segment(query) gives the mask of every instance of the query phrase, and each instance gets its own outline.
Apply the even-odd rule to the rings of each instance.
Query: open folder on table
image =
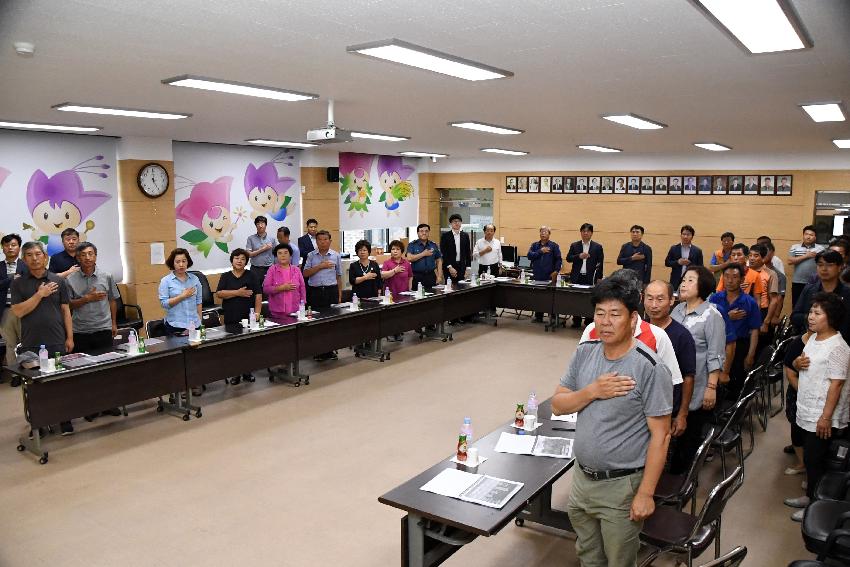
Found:
[[[422,490],[494,508],[500,509],[510,500],[512,496],[522,488],[523,483],[498,478],[485,475],[471,473],[448,467],[419,489]]]
[[[502,432],[494,450],[497,452],[559,458],[572,458],[573,439],[560,437],[555,437],[524,435],[518,435]]]

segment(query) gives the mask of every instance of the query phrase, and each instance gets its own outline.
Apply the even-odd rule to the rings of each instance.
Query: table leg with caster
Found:
[[[300,371],[300,365],[299,361],[295,361],[289,363],[284,366],[284,370],[281,372],[276,374],[275,378],[280,379],[284,382],[291,384],[295,387],[299,387],[302,383],[305,385],[309,385],[310,381],[309,375],[301,374]]]

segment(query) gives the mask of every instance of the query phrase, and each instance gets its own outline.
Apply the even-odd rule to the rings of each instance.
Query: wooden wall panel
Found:
[[[301,172],[302,183],[305,187],[305,191],[302,195],[303,220],[305,223],[308,218],[315,218],[319,223],[319,228],[331,231],[333,245],[336,250],[342,240],[339,228],[339,184],[335,182],[327,182],[326,177],[326,169],[321,167],[302,167]],[[304,226],[292,236],[296,239],[305,233]]]

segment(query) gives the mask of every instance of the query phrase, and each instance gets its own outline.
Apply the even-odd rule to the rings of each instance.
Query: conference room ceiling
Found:
[[[850,2],[843,0],[794,1],[794,6],[815,47],[804,51],[750,56],[687,0],[452,1],[348,0],[281,1],[277,0],[62,0],[13,0],[0,5],[0,119],[103,126],[103,134],[242,144],[247,138],[305,140],[305,130],[325,124],[327,98],[336,100],[336,125],[347,129],[410,136],[412,140],[396,143],[357,140],[331,149],[388,153],[407,150],[435,151],[463,158],[484,158],[479,148],[496,147],[525,150],[537,157],[583,156],[576,144],[612,145],[633,156],[684,156],[702,153],[692,142],[715,141],[747,154],[816,154],[840,152],[830,140],[850,137],[849,123],[815,123],[797,106],[804,102],[850,100]],[[347,53],[346,46],[394,37],[513,72],[514,78],[470,82]],[[165,86],[160,81],[184,73],[320,94],[319,101],[281,102]],[[188,120],[167,121],[62,113],[50,107],[65,101],[108,106],[193,113]],[[669,125],[664,130],[638,131],[602,120],[601,114],[632,112]],[[523,135],[499,136],[450,128],[448,121],[472,120],[523,129]],[[35,43],[34,57],[18,56],[11,45],[17,40]]]

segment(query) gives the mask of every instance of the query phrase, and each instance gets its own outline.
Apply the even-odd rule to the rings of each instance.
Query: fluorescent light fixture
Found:
[[[618,153],[622,151],[621,149],[614,148],[597,145],[578,145],[577,147],[581,149],[598,152],[607,153]]]
[[[303,148],[316,147],[318,144],[302,142],[259,139],[250,139],[245,142],[260,145],[290,147]]]
[[[396,141],[402,141],[409,140],[410,137],[399,136],[374,133],[360,132],[351,132],[352,139],[353,138],[370,139],[375,140],[395,142]]]
[[[404,156],[411,157],[421,157],[444,158],[449,156],[446,154],[435,153],[414,151],[406,151],[404,152],[399,152],[399,154]]]
[[[94,114],[119,116],[126,117],[159,119],[173,120],[191,117],[193,115],[186,113],[167,113],[144,110],[93,106],[67,102],[52,106],[54,109],[62,111],[87,113]]]
[[[821,103],[805,104],[801,105],[802,109],[816,122],[838,122],[845,121],[845,116],[842,110],[840,102],[830,102],[828,103]]]
[[[503,70],[416,45],[393,38],[391,39],[346,47],[347,52],[381,59],[471,81],[477,81],[509,77],[513,76],[512,72]]]
[[[506,155],[519,156],[528,155],[528,152],[524,151],[512,150],[496,148],[483,148],[479,151],[490,153],[502,154]]]
[[[463,122],[450,122],[449,125],[454,127],[502,135],[510,135],[521,134],[525,131],[506,127],[471,121],[465,121]]]
[[[749,52],[754,54],[798,50],[810,47],[811,43],[806,37],[792,8],[787,0],[694,0],[707,14]]]
[[[845,149],[850,149],[850,139],[836,139],[832,141],[838,148]]]
[[[733,148],[712,142],[702,142],[700,143],[694,143],[693,145],[702,149],[713,151],[728,151]]]
[[[644,118],[634,114],[618,114],[614,115],[603,115],[602,118],[623,125],[638,129],[658,129],[665,128],[667,125]]]
[[[93,132],[101,130],[101,127],[66,125],[52,124],[19,122],[11,121],[0,121],[0,128],[7,128],[33,130],[39,130],[63,132]]]
[[[271,99],[281,101],[300,101],[320,98],[315,94],[305,93],[237,82],[214,79],[189,75],[184,75],[163,80],[162,84],[233,94]]]

